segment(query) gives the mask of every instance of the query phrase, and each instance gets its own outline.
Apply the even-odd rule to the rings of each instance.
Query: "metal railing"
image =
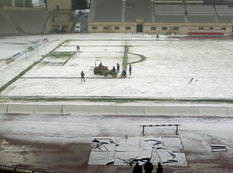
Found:
[[[11,173],[9,172],[16,173],[53,173],[55,172],[51,172],[43,170],[36,169],[30,168],[32,169],[28,168],[25,168],[14,166],[0,165],[0,171],[5,171]]]

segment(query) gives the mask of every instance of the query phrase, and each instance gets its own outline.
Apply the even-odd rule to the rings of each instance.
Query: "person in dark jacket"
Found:
[[[142,167],[137,163],[139,162],[137,162],[133,169],[133,173],[142,173]]]
[[[160,162],[158,162],[158,166],[157,171],[156,173],[162,173],[163,172],[163,168]]]
[[[130,63],[129,69],[129,73],[131,76],[132,68],[132,67]]]
[[[77,52],[80,52],[80,47],[78,46],[76,46],[77,50]]]
[[[148,159],[144,166],[145,173],[151,173],[153,169],[153,165],[150,161],[150,159]]]
[[[127,71],[123,70],[121,76],[121,78],[126,78],[126,72]]]
[[[118,62],[117,64],[117,72],[118,74],[120,70],[120,66]]]
[[[85,83],[85,74],[82,70],[81,75],[81,82],[84,81]]]

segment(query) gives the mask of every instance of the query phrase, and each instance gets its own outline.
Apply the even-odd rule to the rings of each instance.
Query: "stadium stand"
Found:
[[[186,5],[188,17],[188,21],[191,23],[217,23],[218,21],[217,17],[216,16],[215,9],[210,5]]]
[[[90,17],[92,22],[119,22],[123,21],[130,22],[135,22],[136,19],[142,19],[142,15],[144,20],[145,21],[151,21],[152,19],[151,15],[152,16],[150,9],[150,4],[151,4],[149,0],[142,1],[140,0],[128,0],[126,1],[124,19],[122,19],[122,17],[123,5],[122,0],[99,0],[93,2],[93,8],[95,9],[92,9],[94,12],[93,16]]]
[[[92,0],[91,8],[88,20],[88,32],[134,32],[157,33],[176,33],[198,35],[216,35],[231,34],[233,33],[232,26],[232,15],[233,11],[231,7],[226,6],[216,6],[210,2],[206,3],[205,0],[182,0],[182,2],[179,0],[112,0]]]
[[[201,15],[199,14],[204,15],[214,15],[215,13],[214,8],[210,5],[187,5],[186,8],[187,6],[187,11],[189,15]]]
[[[97,1],[94,1],[95,4],[93,5],[95,9],[92,10],[95,11],[95,14],[93,14],[92,20],[98,22],[110,22],[108,21],[115,22],[120,22],[121,20],[121,16],[122,2],[118,0],[98,0],[98,4]]]
[[[19,33],[17,29],[16,29],[14,25],[6,15],[2,9],[0,9],[0,35],[11,34],[17,34]]]
[[[216,10],[219,20],[220,23],[227,23],[231,22],[232,19],[233,21],[233,7],[230,7],[226,5],[217,5],[215,6]]]
[[[143,0],[145,1],[139,0],[128,0],[128,5],[126,7],[125,21],[131,22],[135,22],[136,19],[144,19],[145,22],[151,22],[152,20],[152,11],[149,10],[151,5],[150,0]]]
[[[16,8],[18,9],[13,8],[9,8],[4,10],[9,17],[11,18],[14,23],[22,29],[24,33],[30,34],[34,34],[43,33],[43,28],[46,22],[48,17],[48,13],[46,10],[42,9],[21,8]]]
[[[169,14],[182,15],[184,14],[185,10],[183,5],[155,5],[155,15]]]
[[[185,10],[183,5],[156,5],[154,6],[155,12],[155,22],[176,23],[182,23],[186,22],[184,20],[185,15],[184,17]]]

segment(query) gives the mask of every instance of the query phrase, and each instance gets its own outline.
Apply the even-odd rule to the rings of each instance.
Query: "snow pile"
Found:
[[[169,148],[165,147],[165,141],[169,141],[169,137],[164,140],[162,138],[152,138],[128,137],[127,136],[120,141],[121,142],[116,143],[110,138],[95,138],[92,142],[92,149],[89,160],[88,165],[104,165],[112,163],[115,165],[129,165],[134,164],[138,161],[140,165],[144,164],[149,157],[153,164],[158,164],[156,163],[161,162],[164,164],[168,164],[172,163],[178,166],[187,166],[187,161],[184,153],[175,153]],[[176,148],[180,148],[181,141],[177,143],[173,143],[173,146],[177,145]],[[175,140],[172,137],[170,143]],[[180,138],[176,138],[176,140],[180,140]]]

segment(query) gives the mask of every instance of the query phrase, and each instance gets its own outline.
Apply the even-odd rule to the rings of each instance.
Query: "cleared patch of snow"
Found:
[[[89,165],[105,165],[110,163],[114,163],[114,165],[129,165],[134,164],[138,161],[140,165],[144,164],[148,158],[152,158],[154,162],[156,157],[156,161],[168,164],[171,163],[174,165],[187,166],[187,161],[185,158],[185,154],[179,153],[177,157],[171,149],[164,146],[162,142],[161,138],[145,137],[147,138],[133,137],[128,137],[127,135],[119,142],[115,143],[111,140],[107,142],[105,139],[101,140],[96,140],[96,137],[92,142],[92,148],[89,160]],[[174,138],[166,138],[166,143],[171,144],[172,142],[173,147],[180,144],[180,138],[175,138],[179,140],[179,142],[174,144]],[[175,164],[175,162],[179,164]],[[155,162],[152,163],[156,164]],[[171,139],[171,141],[168,140]]]

